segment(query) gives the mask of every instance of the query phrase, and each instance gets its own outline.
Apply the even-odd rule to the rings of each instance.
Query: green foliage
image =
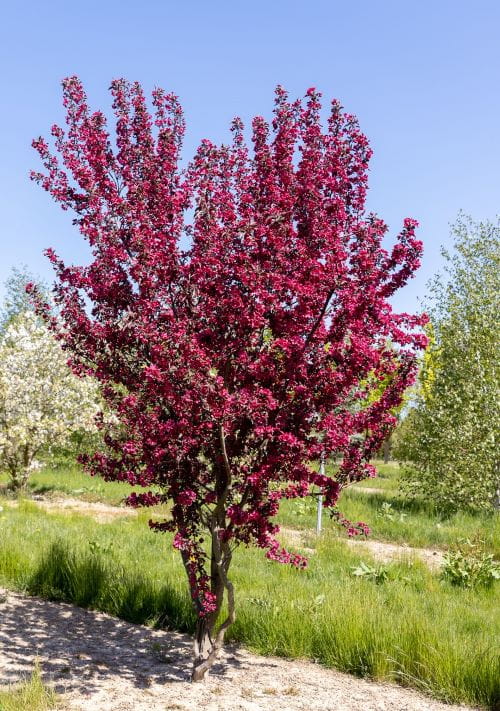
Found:
[[[6,688],[0,688],[0,711],[49,711],[57,707],[58,699],[57,694],[43,683],[41,676],[39,665],[36,664],[31,677],[20,683]]]
[[[376,515],[379,518],[385,519],[389,521],[394,521],[398,520],[403,523],[408,514],[404,512],[397,512],[393,507],[393,503],[386,501],[384,501],[381,506]]]
[[[360,577],[371,580],[378,584],[386,582],[389,578],[389,570],[387,566],[383,565],[379,565],[373,566],[361,561],[359,565],[352,568],[352,575],[356,577]]]
[[[33,310],[32,304],[25,288],[27,283],[36,283],[38,289],[42,296],[48,298],[48,289],[45,283],[35,277],[25,266],[19,268],[13,267],[10,275],[5,282],[5,286],[6,294],[3,306],[0,309],[0,335],[5,331],[8,326],[16,317],[25,312]]]
[[[412,584],[412,578],[404,573],[400,565],[371,564],[361,561],[358,566],[352,566],[351,571],[353,576],[362,579],[368,580],[378,584],[397,581]],[[409,564],[409,570],[412,564]]]
[[[294,506],[294,512],[299,518],[305,517],[309,517],[312,515],[314,515],[317,510],[317,499],[311,496],[311,497],[301,499],[297,499]]]
[[[0,466],[10,473],[12,488],[19,491],[25,488],[31,472],[41,464],[35,457],[54,446],[63,446],[75,430],[96,430],[95,417],[99,410],[97,383],[89,378],[79,378],[68,367],[66,355],[46,325],[29,310],[12,319],[0,340]]]
[[[80,428],[71,432],[67,439],[60,444],[47,446],[41,451],[39,456],[40,460],[49,466],[56,468],[58,467],[65,468],[69,466],[74,465],[80,455],[86,454],[90,455],[105,448],[102,432],[94,428],[90,429]],[[100,408],[104,409],[103,404],[98,400]]]
[[[484,548],[484,542],[479,540],[462,539],[456,546],[445,554],[445,560],[443,568],[443,577],[448,580],[451,584],[465,588],[490,587],[495,581],[500,580],[500,566],[494,559],[493,554],[487,552]]]
[[[499,505],[500,471],[498,452],[498,442],[500,422],[499,401],[499,361],[498,357],[500,298],[500,223],[476,223],[462,215],[453,228],[455,240],[453,253],[443,252],[447,264],[445,276],[437,276],[431,285],[431,299],[428,309],[431,321],[429,329],[430,345],[424,358],[416,401],[399,433],[396,457],[405,463],[403,491],[413,497],[425,497],[442,510],[469,509],[489,509]]]

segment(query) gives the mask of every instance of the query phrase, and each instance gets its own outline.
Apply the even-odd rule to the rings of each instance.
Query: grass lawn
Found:
[[[262,654],[310,658],[345,671],[378,679],[391,679],[423,690],[438,698],[494,707],[500,700],[500,691],[498,594],[494,588],[470,591],[452,587],[419,563],[390,565],[388,579],[382,582],[354,577],[351,570],[362,560],[374,564],[370,557],[349,549],[341,540],[328,537],[319,540],[308,570],[302,571],[267,561],[260,550],[237,550],[232,575],[236,587],[238,618],[229,637]],[[170,536],[150,533],[146,523],[149,512],[98,526],[91,518],[75,514],[48,514],[29,501],[14,509],[5,505],[0,513],[0,584],[50,598],[92,607],[134,622],[169,625],[176,629],[192,631],[194,622],[179,553],[172,548]]]
[[[431,506],[422,501],[408,501],[398,493],[399,466],[394,463],[385,464],[376,462],[381,476],[366,480],[350,487],[343,492],[339,502],[339,508],[343,515],[354,522],[362,521],[369,525],[371,532],[370,539],[417,547],[447,548],[461,539],[478,537],[485,542],[485,547],[496,555],[500,556],[500,515],[493,513],[474,514],[459,512],[446,516],[439,515]],[[316,525],[317,505],[315,499],[283,501],[279,517],[280,522],[286,526],[314,531]],[[323,529],[335,532],[339,529],[330,519],[326,510],[323,514]],[[383,489],[381,493],[362,492],[363,488]]]
[[[28,494],[61,495],[79,498],[89,502],[103,502],[113,505],[120,505],[125,497],[135,490],[128,483],[118,482],[107,482],[100,478],[84,473],[78,464],[66,464],[58,467],[47,466],[32,473],[29,483]],[[7,474],[0,474],[0,495],[6,494],[8,479]]]
[[[343,514],[352,521],[363,521],[371,527],[371,539],[419,547],[447,548],[462,538],[473,538],[477,535],[484,540],[488,549],[500,556],[500,515],[476,515],[460,512],[446,517],[437,515],[433,508],[423,503],[407,501],[398,494],[399,466],[395,463],[376,462],[380,476],[359,483],[343,492],[339,507]],[[77,465],[68,465],[57,468],[48,467],[33,473],[30,482],[30,492],[36,494],[69,496],[92,502],[100,501],[112,505],[119,505],[134,489],[126,483],[110,482],[84,474]],[[314,531],[316,523],[316,501],[312,499],[283,502],[278,521],[285,526]],[[323,512],[323,526],[325,530],[342,535],[335,523],[330,520],[328,512]],[[0,474],[0,496],[4,492],[8,477]],[[383,489],[383,493],[373,493],[358,491],[366,487]]]
[[[355,485],[355,488],[374,488],[383,490],[388,492],[391,491],[396,492],[399,485],[399,465],[395,462],[385,463],[381,461],[375,462],[378,473],[377,477],[364,480]]]
[[[343,515],[354,522],[362,521],[369,525],[371,532],[370,539],[384,541],[418,547],[447,548],[461,539],[478,537],[485,541],[486,547],[496,555],[500,555],[500,516],[496,514],[487,514],[475,515],[459,512],[447,517],[440,517],[430,510],[423,508],[419,510],[402,499],[389,495],[361,493],[354,489],[343,492],[338,506]],[[286,526],[314,531],[316,523],[316,502],[311,500],[306,502],[302,501],[283,502],[279,518],[280,522]],[[338,527],[330,519],[328,512],[323,512],[323,529],[337,531]]]

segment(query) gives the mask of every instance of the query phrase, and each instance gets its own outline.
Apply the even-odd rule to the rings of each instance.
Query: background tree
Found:
[[[423,360],[415,406],[409,413],[399,439],[398,457],[404,461],[404,488],[410,495],[426,497],[442,509],[468,508],[486,509],[498,504],[499,474],[498,439],[500,418],[499,405],[499,363],[498,359],[500,290],[500,223],[477,223],[461,215],[453,229],[455,239],[453,252],[442,251],[446,261],[446,274],[437,276],[431,285],[431,296],[428,309],[431,321],[429,330],[430,344]]]
[[[67,360],[59,344],[44,324],[34,313],[28,311],[13,317],[0,341],[0,467],[9,473],[12,487],[16,492],[25,488],[35,463],[35,457],[48,447],[62,446],[76,429],[95,429],[94,417],[97,411],[95,385],[88,380],[76,377],[67,365]]]
[[[235,617],[234,594],[228,571],[237,544],[254,544],[265,550],[268,559],[303,567],[305,559],[280,547],[275,519],[281,499],[307,496],[313,486],[320,487],[325,507],[335,508],[342,486],[374,473],[368,461],[394,423],[392,411],[415,376],[415,352],[424,344],[420,317],[393,313],[388,300],[418,266],[422,243],[414,237],[416,222],[409,218],[390,253],[380,246],[387,227],[377,216],[364,214],[370,148],[355,119],[334,100],[324,132],[320,120],[320,95],[311,88],[304,101],[289,102],[285,90],[277,88],[272,128],[260,116],[253,120],[253,153],[246,147],[241,120],[232,122],[233,143],[218,147],[205,139],[184,171],[178,166],[185,123],[177,97],[155,89],[151,115],[140,86],[116,79],[111,86],[116,117],[116,151],[112,146],[103,113],[89,111],[81,82],[73,76],[62,83],[68,130],[52,127],[58,157],[41,137],[34,142],[46,170],[32,175],[64,208],[76,212],[76,223],[93,250],[91,265],[67,267],[50,249],[47,253],[59,276],[54,295],[61,315],[50,322],[71,353],[74,371],[93,374],[101,383],[103,395],[120,420],[120,429],[106,436],[108,451],[85,460],[91,471],[151,490],[128,498],[134,507],[173,502],[169,519],[149,522],[155,531],[171,531],[185,567],[197,620],[193,680],[201,679],[212,664]],[[342,459],[335,479],[320,474],[308,465],[322,453]],[[377,400],[367,404],[372,379],[391,381]],[[364,524],[353,525],[339,517],[352,535],[366,531]],[[227,593],[228,616],[216,626]]]
[[[29,283],[37,285],[37,291],[47,299],[49,294],[49,291],[46,284],[31,273],[25,265],[20,267],[13,267],[9,276],[5,282],[5,289],[6,293],[3,305],[0,309],[0,334],[4,333],[9,324],[19,315],[28,311],[34,311],[33,301],[26,290],[26,285]]]
[[[389,462],[393,445],[393,438],[398,431],[403,416],[402,414],[405,408],[408,404],[408,399],[412,395],[413,387],[408,387],[398,405],[397,405],[390,410],[395,419],[394,429],[389,432],[387,437],[383,440],[382,445],[376,455],[378,457],[382,456],[385,464]],[[376,372],[370,373],[367,384],[369,393],[364,402],[366,406],[377,401],[382,397],[386,388],[390,386],[392,379],[392,375],[388,375],[384,379],[380,380]],[[389,348],[392,344],[387,344]]]

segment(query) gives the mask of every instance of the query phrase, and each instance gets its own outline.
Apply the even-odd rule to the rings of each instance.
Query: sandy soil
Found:
[[[351,490],[354,490],[358,492],[361,492],[373,494],[383,494],[387,493],[386,490],[379,488],[371,487],[355,486],[357,487],[352,487]]]
[[[72,513],[75,512],[91,516],[99,523],[107,523],[117,518],[133,516],[137,516],[137,511],[131,508],[115,506],[99,502],[88,502],[76,498],[64,497],[47,498],[40,496],[34,496],[31,500],[38,506],[47,511],[51,511]],[[19,504],[16,500],[6,501],[5,505],[15,507]]]
[[[417,548],[404,545],[394,544],[372,540],[360,539],[346,539],[347,544],[358,549],[365,549],[376,559],[382,562],[388,563],[396,561],[414,558],[419,558],[429,566],[432,570],[439,570],[442,566],[444,562],[444,554],[441,550],[422,548]]]
[[[348,545],[361,551],[364,550],[381,562],[388,563],[395,561],[417,558],[425,562],[432,570],[438,570],[444,562],[444,555],[443,551],[432,549],[411,547],[406,545],[395,544],[362,538],[345,538],[341,539]],[[311,539],[311,532],[285,527],[281,527],[280,536],[284,543],[297,546],[308,555],[314,554],[315,550],[307,546],[307,541]]]
[[[445,705],[398,686],[365,681],[307,662],[260,657],[231,646],[204,684],[189,683],[191,641],[187,636],[168,631],[160,631],[126,623],[103,614],[0,590],[0,684],[11,683],[30,673],[35,659],[39,659],[45,679],[64,695],[63,709],[74,711],[276,711],[459,711],[470,707]]]

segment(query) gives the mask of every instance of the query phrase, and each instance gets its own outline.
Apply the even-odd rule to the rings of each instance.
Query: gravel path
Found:
[[[155,630],[121,621],[106,615],[72,606],[0,591],[0,684],[13,683],[31,672],[35,658],[39,659],[44,676],[64,697],[63,708],[69,711],[410,711],[464,711],[470,707],[445,705],[425,697],[414,691],[393,685],[369,682],[304,661],[294,661],[256,656],[240,648],[230,647],[205,683],[191,684],[188,679],[191,642],[187,636],[172,632]]]

